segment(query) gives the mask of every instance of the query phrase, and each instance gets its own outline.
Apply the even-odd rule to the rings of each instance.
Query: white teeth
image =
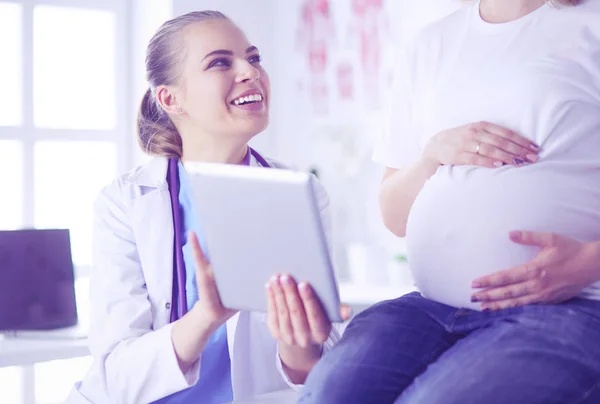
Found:
[[[262,101],[263,98],[261,94],[254,94],[248,96],[237,98],[239,99],[234,100],[234,105],[238,105],[250,102],[257,102]]]

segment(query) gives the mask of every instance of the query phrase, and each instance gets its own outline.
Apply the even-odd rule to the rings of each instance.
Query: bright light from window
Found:
[[[88,357],[75,358],[66,360],[61,360],[39,363],[35,365],[36,378],[35,395],[39,404],[45,404],[64,403],[76,382],[80,381],[86,374],[92,364],[92,359],[89,355]]]
[[[106,11],[50,6],[35,6],[34,11],[34,122],[36,127],[67,129],[111,130],[116,126],[116,29],[115,14]]]
[[[106,142],[38,142],[35,147],[35,227],[40,228],[70,228],[73,258],[76,265],[89,265],[91,261],[93,205],[100,190],[115,178],[117,167],[117,148],[114,143]]]
[[[0,199],[0,229],[9,230],[13,230],[22,226],[22,207],[23,201],[22,188],[23,184],[22,165],[22,148],[20,142],[16,141],[0,141],[0,188],[2,192]]]
[[[0,96],[0,126],[20,126],[22,123],[22,59],[22,41],[21,37],[22,23],[22,11],[21,4],[0,2],[0,58],[2,61],[0,64],[0,87],[2,90],[2,96]]]
[[[16,367],[7,367],[5,368],[0,368],[0,381],[2,381],[0,392],[0,398],[4,404],[18,404],[23,403],[25,398],[22,395],[23,381],[21,375],[20,368]]]

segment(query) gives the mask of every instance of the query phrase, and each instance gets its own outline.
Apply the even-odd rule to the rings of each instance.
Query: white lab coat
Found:
[[[90,285],[92,326],[89,337],[90,348],[94,361],[85,379],[74,388],[67,403],[107,403],[146,404],[194,385],[199,377],[199,362],[186,374],[182,374],[178,366],[171,340],[170,312],[172,293],[174,235],[170,197],[166,179],[167,158],[154,158],[148,163],[119,178],[101,192],[95,205],[94,242],[94,262]],[[240,399],[288,388],[300,389],[289,381],[282,369],[277,350],[277,345],[267,329],[265,313],[239,312],[227,322],[227,328],[234,399]],[[328,195],[320,183],[316,192],[330,247],[331,223]],[[340,336],[335,328],[323,349],[328,350]],[[269,160],[273,166],[281,168],[280,164]],[[259,165],[252,157],[251,165]]]

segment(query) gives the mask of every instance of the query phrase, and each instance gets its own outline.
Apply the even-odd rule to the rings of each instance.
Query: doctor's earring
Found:
[[[178,108],[177,111],[179,114],[183,113],[183,110],[180,108]]]

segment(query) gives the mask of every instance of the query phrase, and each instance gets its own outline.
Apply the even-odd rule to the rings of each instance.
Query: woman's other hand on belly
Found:
[[[522,231],[510,232],[510,238],[513,242],[524,245],[540,247],[540,252],[533,260],[525,264],[474,280],[472,286],[476,289],[483,289],[472,294],[472,301],[481,303],[482,310],[496,310],[531,304],[544,304],[559,303],[570,299],[576,296],[586,287],[600,279],[600,242],[588,243],[583,243],[571,238],[551,233],[541,233]]]
[[[510,130],[488,122],[478,122],[447,130],[439,133],[430,139],[423,152],[424,157],[443,165],[472,165],[492,168],[507,165],[519,166],[527,162],[532,163],[537,161],[539,146],[529,140]]]

